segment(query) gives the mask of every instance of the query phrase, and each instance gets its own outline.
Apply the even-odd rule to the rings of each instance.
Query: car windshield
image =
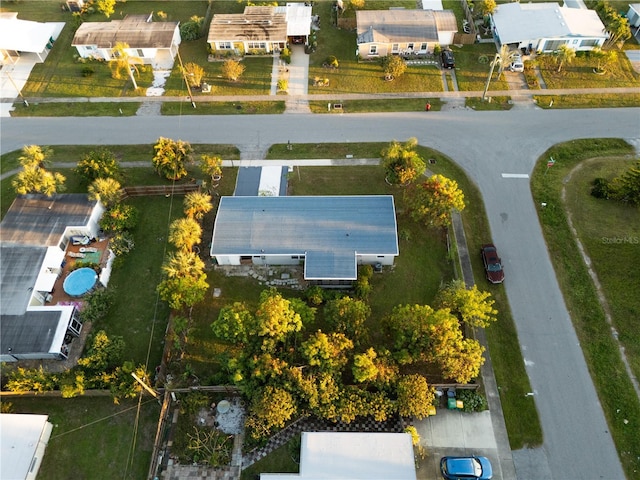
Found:
[[[502,268],[500,264],[498,263],[492,263],[487,266],[487,270],[494,272],[502,270]]]
[[[448,473],[454,475],[471,476],[480,477],[482,474],[482,466],[480,462],[475,458],[455,458],[449,460],[448,465]]]

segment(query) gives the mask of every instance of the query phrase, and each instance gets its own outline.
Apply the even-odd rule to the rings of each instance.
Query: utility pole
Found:
[[[489,86],[494,70],[495,66],[500,59],[500,54],[496,53],[493,61],[491,62],[491,66],[488,78],[483,92],[482,99],[484,102]]]
[[[177,53],[177,55],[180,65],[181,70],[185,83],[191,103],[192,106],[195,110],[196,106],[189,84],[189,83],[186,77],[186,73],[178,48]]]
[[[22,95],[21,91],[15,83],[11,76],[10,76],[9,72],[5,72],[7,77],[10,81],[13,86],[16,90],[19,96],[22,100],[25,107],[29,107],[29,104],[25,97]]]
[[[159,395],[153,388],[148,385],[133,372],[131,374],[134,379],[147,391],[151,394],[157,399],[159,399]]]

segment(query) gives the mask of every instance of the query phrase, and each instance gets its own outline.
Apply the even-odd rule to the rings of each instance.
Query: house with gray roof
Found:
[[[395,258],[399,253],[394,198],[388,195],[372,195],[366,196],[246,196],[222,197],[216,217],[210,254],[219,265],[295,265],[304,264],[304,278],[309,281],[326,285],[349,283],[357,279],[357,266],[363,264],[392,266]]]
[[[457,30],[457,24],[454,12],[447,10],[424,10],[390,9],[388,10],[360,10],[356,11],[357,35],[357,55],[364,59],[373,59],[393,55],[400,55],[404,57],[432,53],[436,44],[443,46],[450,45]]]
[[[98,202],[88,200],[86,194],[59,194],[49,197],[38,194],[29,194],[16,197],[0,225],[0,361],[7,362],[29,359],[66,359],[71,340],[80,334],[82,323],[74,305],[49,305],[50,294],[62,272],[66,248],[73,236],[86,237],[97,237],[100,228],[98,222],[105,208]]]
[[[126,51],[131,57],[140,58],[144,64],[150,64],[156,67],[170,68],[177,53],[181,40],[179,22],[153,22],[151,15],[128,15],[122,20],[114,20],[107,22],[85,22],[80,25],[75,34],[71,44],[76,48],[80,57],[101,59],[108,61],[114,59],[114,48],[117,43],[126,43],[129,47]]]

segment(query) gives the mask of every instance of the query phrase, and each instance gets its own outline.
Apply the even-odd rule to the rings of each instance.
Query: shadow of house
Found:
[[[73,236],[92,238],[97,236],[99,231],[98,223],[104,211],[103,206],[98,202],[88,200],[86,195],[77,194],[45,196],[29,194],[18,196],[12,204],[0,225],[0,258],[2,265],[0,276],[0,361],[7,362],[36,359],[67,359],[71,342],[80,335],[82,324],[76,305],[50,305],[53,289],[62,273],[65,262],[65,251]],[[107,281],[113,256],[99,279],[103,285]]]

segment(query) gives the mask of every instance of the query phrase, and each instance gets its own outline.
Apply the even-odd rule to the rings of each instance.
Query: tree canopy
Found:
[[[398,184],[405,185],[413,181],[425,172],[426,168],[425,163],[416,151],[417,142],[417,138],[412,138],[403,144],[394,141],[386,148],[382,150],[381,154],[383,167],[385,171],[387,181],[393,184]]]
[[[17,194],[41,193],[50,196],[65,190],[64,182],[66,181],[65,176],[57,172],[51,172],[44,168],[50,164],[49,158],[53,153],[50,149],[41,147],[37,145],[31,145],[23,147],[19,161],[23,168],[15,177],[11,182],[13,187]]]
[[[224,61],[221,68],[223,77],[228,80],[234,82],[238,80],[240,76],[244,73],[245,69],[245,65],[233,59],[229,59]]]
[[[101,148],[91,151],[83,156],[75,168],[75,172],[84,178],[88,183],[98,178],[118,178],[120,174],[120,166],[115,154],[111,151],[105,148]]]
[[[176,140],[160,137],[154,147],[155,154],[152,160],[153,165],[158,174],[170,180],[177,180],[187,175],[186,165],[191,159],[192,148],[190,144],[181,140]]]
[[[439,174],[430,177],[423,182],[415,184],[405,192],[404,198],[413,219],[426,225],[440,228],[449,226],[451,221],[451,217],[450,213],[452,209],[460,211],[465,208],[464,197],[462,190],[460,190],[456,181]]]
[[[485,328],[497,320],[496,316],[498,312],[492,306],[495,302],[491,297],[491,293],[480,291],[475,284],[469,290],[465,286],[462,280],[457,280],[452,282],[444,288],[439,291],[436,300],[436,304],[438,308],[448,308],[464,322],[473,327],[481,327]]]

